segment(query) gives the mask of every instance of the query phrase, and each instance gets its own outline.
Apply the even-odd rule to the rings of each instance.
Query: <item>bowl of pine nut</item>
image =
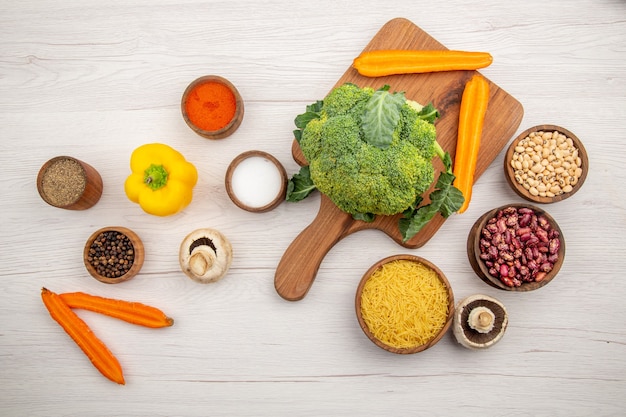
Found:
[[[578,137],[566,129],[559,126],[546,124],[532,127],[526,130],[514,139],[507,150],[504,160],[505,177],[513,190],[521,197],[531,202],[546,204],[561,201],[574,195],[582,186],[586,178],[589,167],[587,152]]]

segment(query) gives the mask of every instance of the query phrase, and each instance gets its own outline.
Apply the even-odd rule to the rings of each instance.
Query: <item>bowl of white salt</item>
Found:
[[[226,190],[233,203],[242,209],[251,212],[262,213],[273,209],[279,205],[285,198],[288,180],[286,171],[280,162],[272,155],[266,152],[258,150],[251,150],[238,155],[230,164],[226,172],[225,181]]]

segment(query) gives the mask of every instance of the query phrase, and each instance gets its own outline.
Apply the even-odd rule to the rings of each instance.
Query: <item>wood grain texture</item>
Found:
[[[185,0],[145,0],[98,2],[94,0],[28,1],[5,0],[0,9],[0,203],[0,415],[21,417],[78,416],[338,416],[425,415],[577,417],[625,415],[626,382],[626,280],[620,278],[625,270],[626,205],[623,196],[626,125],[626,21],[626,4],[621,0],[597,0],[505,2],[486,0],[479,7],[457,0],[442,2],[321,0],[314,2]],[[291,154],[293,119],[308,104],[324,96],[383,25],[396,17],[406,17],[450,49],[490,51],[495,62],[482,73],[522,103],[525,111],[519,131],[541,124],[555,124],[573,131],[585,143],[591,169],[582,188],[574,196],[546,207],[567,237],[567,256],[556,280],[540,290],[524,293],[503,292],[487,285],[473,272],[466,253],[467,234],[480,214],[507,203],[523,202],[504,180],[502,150],[474,184],[472,204],[464,214],[449,218],[424,247],[406,249],[376,229],[347,235],[324,257],[311,290],[301,302],[291,303],[277,295],[273,279],[278,263],[292,241],[315,219],[322,203],[317,196],[261,214],[241,210],[229,200],[223,181],[229,162],[246,150],[257,149],[272,153],[291,175],[299,169]],[[474,352],[459,346],[449,331],[434,347],[414,355],[393,355],[372,344],[360,329],[354,310],[355,291],[364,272],[379,259],[401,253],[416,254],[436,264],[446,275],[458,300],[482,292],[503,302],[510,319],[504,338],[489,350]],[[57,292],[81,292],[157,305],[175,319],[174,326],[154,331],[86,311],[76,311],[120,359],[127,385],[120,387],[103,378],[48,314],[39,297],[42,286]],[[156,140],[172,145],[196,165],[200,174],[193,201],[183,212],[168,218],[151,217],[125,198],[123,187],[131,152],[136,147]],[[238,130],[225,140],[209,141],[197,136],[184,122],[180,109],[181,94],[193,79],[213,72],[235,83],[245,102],[246,114]],[[56,209],[41,201],[36,188],[37,172],[45,161],[63,153],[90,163],[102,175],[103,193],[95,207],[82,211]],[[98,282],[87,273],[81,256],[86,241],[93,231],[112,224],[131,228],[141,237],[145,251],[144,267],[133,279],[113,286]],[[216,227],[232,242],[234,257],[228,275],[213,285],[199,285],[183,275],[177,259],[181,241],[191,230]]]
[[[311,225],[289,246],[277,268],[275,276],[275,287],[280,296],[291,301],[301,300],[307,293],[314,281],[319,267],[325,255],[335,244],[348,235],[360,230],[371,229],[381,230],[402,246],[415,249],[426,244],[446,220],[439,213],[411,239],[404,241],[397,226],[402,214],[394,216],[377,216],[373,223],[355,220],[338,209],[323,195],[319,214]],[[393,91],[404,91],[407,98],[425,104],[432,103],[440,111],[440,117],[436,122],[438,143],[454,158],[456,148],[460,102],[464,87],[476,71],[455,71],[420,74],[405,74],[371,78],[361,75],[351,66],[336,83],[335,87],[348,82],[364,87],[368,86],[376,89],[388,84]],[[488,82],[490,91],[489,100],[474,179],[478,179],[513,135],[521,122],[523,115],[523,108],[521,103],[492,82]],[[363,51],[389,49],[439,50],[448,49],[406,18],[395,18],[384,25],[367,45]],[[294,160],[304,164],[305,159],[295,141],[292,147]],[[435,178],[439,175],[443,165],[437,160]],[[425,193],[424,204],[428,204],[431,188]],[[304,255],[298,256],[299,251]]]

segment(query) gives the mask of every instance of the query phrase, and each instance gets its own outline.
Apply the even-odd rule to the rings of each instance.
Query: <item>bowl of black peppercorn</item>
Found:
[[[114,226],[99,229],[90,236],[85,245],[83,256],[85,266],[92,277],[104,283],[112,284],[122,282],[131,279],[138,273],[142,266],[144,258],[144,248],[142,242],[135,232],[125,227]]]

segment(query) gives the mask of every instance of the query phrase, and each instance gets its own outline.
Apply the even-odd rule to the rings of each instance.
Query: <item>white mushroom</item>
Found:
[[[196,281],[202,283],[208,283],[215,282],[222,278],[228,271],[232,262],[232,246],[222,233],[213,229],[206,228],[196,230],[186,236],[181,244],[179,252],[179,259],[180,265],[183,271],[187,276]]]
[[[494,298],[485,295],[477,294],[466,298],[460,302],[455,310],[453,329],[454,335],[459,343],[465,347],[471,349],[483,349],[492,346],[502,338],[508,324],[508,315],[504,305]]]

